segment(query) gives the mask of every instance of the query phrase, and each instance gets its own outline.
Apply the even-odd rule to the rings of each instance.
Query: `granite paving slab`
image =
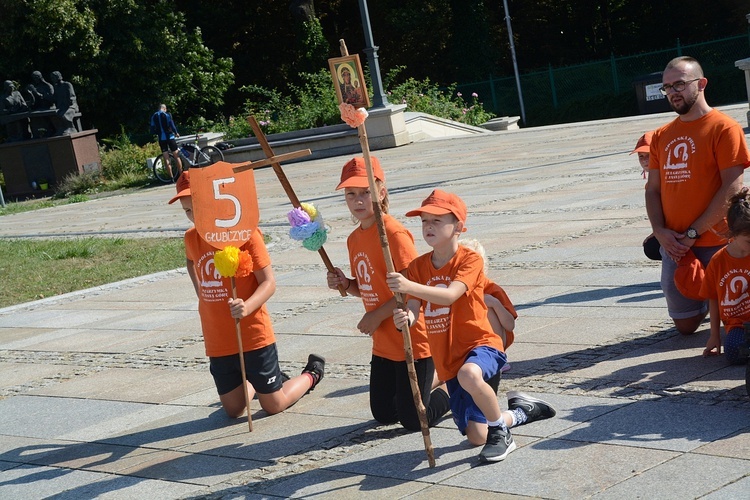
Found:
[[[744,498],[750,481],[747,412],[750,406],[744,385],[744,366],[729,366],[722,357],[702,359],[709,321],[694,336],[682,337],[672,326],[659,285],[660,264],[644,257],[640,243],[651,230],[645,213],[640,168],[630,152],[638,136],[674,118],[672,112],[620,119],[536,128],[417,143],[376,152],[388,174],[390,212],[414,234],[418,253],[427,252],[418,220],[404,216],[436,187],[460,194],[469,207],[468,232],[485,246],[488,275],[506,288],[519,313],[516,342],[508,351],[512,369],[503,376],[497,400],[504,409],[507,390],[521,390],[551,402],[558,412],[555,418],[517,427],[512,431],[519,448],[498,464],[479,466],[475,449],[458,433],[449,415],[430,430],[438,464],[429,469],[421,434],[375,423],[370,413],[368,387],[371,340],[355,331],[363,310],[358,298],[343,298],[325,286],[325,267],[320,257],[289,238],[286,214],[292,206],[270,167],[256,171],[262,231],[266,234],[278,287],[268,305],[277,335],[281,368],[294,376],[303,368],[309,351],[328,358],[325,380],[312,392],[280,415],[267,416],[256,399],[250,404],[256,430],[248,434],[246,419],[229,419],[220,406],[204,354],[195,293],[183,268],[0,309],[0,498],[194,498],[207,499],[292,497],[585,498],[599,495],[611,498]],[[165,204],[175,188],[168,186],[0,218],[0,236],[41,237],[84,235],[181,238],[188,224],[179,206]],[[347,155],[290,165],[286,171],[301,200],[313,202],[323,214],[329,230],[326,250],[334,265],[348,269],[346,238],[354,228],[341,193],[333,191]],[[726,109],[745,122],[746,105]]]

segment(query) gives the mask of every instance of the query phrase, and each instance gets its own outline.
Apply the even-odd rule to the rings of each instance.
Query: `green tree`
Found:
[[[91,121],[106,135],[117,133],[123,125],[127,131],[147,131],[147,121],[160,102],[168,103],[178,119],[184,121],[192,117],[218,113],[223,105],[224,94],[233,83],[232,62],[229,58],[215,59],[212,51],[203,44],[200,27],[186,28],[184,14],[174,10],[173,2],[163,1],[145,3],[134,0],[89,0],[98,18],[97,32],[102,38],[101,50],[90,62],[91,71],[82,76],[86,93],[81,92],[81,98],[88,106],[82,106],[87,114],[91,112]]]
[[[83,60],[90,60],[98,55],[102,40],[95,30],[96,16],[92,9],[86,3],[79,0],[40,0],[34,1],[0,0],[0,31],[3,35],[0,39],[0,73],[5,78],[28,81],[31,71],[40,70],[46,75],[58,69],[65,75],[70,72],[76,62]]]
[[[29,82],[31,71],[38,70],[46,74],[58,70],[74,84],[85,124],[98,128],[102,137],[116,135],[122,128],[146,138],[148,117],[160,102],[168,103],[182,120],[197,115],[216,114],[221,111],[226,91],[234,82],[231,58],[214,58],[213,52],[203,43],[200,27],[186,28],[184,15],[174,9],[174,4],[168,1],[142,2],[134,0],[53,0],[19,1],[2,0],[0,26],[4,34],[0,41],[3,57],[0,61],[3,77],[13,79],[22,84]]]

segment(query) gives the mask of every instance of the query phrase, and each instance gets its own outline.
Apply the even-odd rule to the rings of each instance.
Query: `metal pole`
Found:
[[[503,0],[504,8],[506,16],[505,16],[509,37],[510,46],[512,57],[512,59],[517,87],[521,113],[521,118],[524,124],[526,124],[525,110],[520,81],[516,57],[511,25],[511,21],[508,7],[507,0]]]
[[[359,4],[362,23],[366,46],[363,50],[367,57],[373,89],[373,108],[379,108],[387,106],[389,103],[383,90],[383,86],[379,66],[377,53],[378,47],[374,45],[367,4],[366,0],[359,0]]]

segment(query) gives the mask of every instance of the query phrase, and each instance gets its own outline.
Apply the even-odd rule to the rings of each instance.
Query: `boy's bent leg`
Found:
[[[266,394],[258,394],[258,399],[262,408],[270,415],[282,412],[294,404],[307,393],[311,386],[310,379],[307,375],[301,374],[284,382],[281,388],[274,392]]]
[[[707,314],[703,313],[689,318],[683,318],[681,319],[673,318],[673,321],[677,330],[683,335],[690,335],[696,332],[701,325]]]
[[[421,400],[426,412],[427,425],[431,427],[450,410],[450,401],[446,390],[439,388],[431,391],[435,371],[433,358],[429,357],[414,361],[414,365],[417,378],[417,384],[420,391]],[[413,431],[421,430],[421,424],[415,404],[406,362],[398,362],[397,371],[398,378],[396,382],[397,394],[397,404],[399,419],[404,428]]]
[[[231,356],[209,357],[210,372],[214,380],[221,403],[228,416],[232,418],[237,418],[243,415],[246,408],[246,404],[240,365],[239,355],[229,355]],[[255,393],[254,387],[247,382],[250,399]]]
[[[397,392],[399,380],[397,374],[398,362],[387,359],[376,355],[372,355],[371,360],[371,367],[369,389],[369,402],[372,416],[378,422],[382,424],[392,424],[399,421],[399,412],[397,406]]]
[[[471,395],[474,402],[488,421],[498,421],[501,417],[501,411],[497,401],[497,397],[488,383],[483,379],[482,368],[478,365],[471,362],[466,362],[459,370],[457,378],[459,383],[464,390]]]
[[[245,395],[242,384],[227,393],[219,396],[223,408],[230,418],[239,418],[245,413],[246,407]],[[251,384],[250,385],[247,381],[249,396],[251,400],[255,392]]]
[[[300,375],[287,380],[283,382],[280,387],[275,388],[272,392],[263,393],[258,389],[258,398],[262,408],[271,415],[283,411],[295,403],[316,386],[324,376],[324,371],[325,359],[320,355],[310,354],[308,358],[308,363]],[[278,367],[278,359],[276,363]]]
[[[696,300],[685,297],[676,286],[674,278],[678,263],[667,257],[663,256],[660,282],[665,298],[669,315],[678,331],[683,335],[690,335],[696,332],[700,327],[708,312],[708,301]],[[713,247],[693,247],[693,251],[705,268],[711,258],[722,246]]]

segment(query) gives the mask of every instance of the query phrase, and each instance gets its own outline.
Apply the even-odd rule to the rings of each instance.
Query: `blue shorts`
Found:
[[[708,312],[708,302],[704,301],[689,299],[680,293],[675,284],[674,279],[675,272],[677,268],[677,263],[665,255],[661,248],[662,258],[661,286],[667,303],[668,313],[671,319],[683,319],[690,318]],[[697,247],[693,246],[692,249],[696,256],[701,262],[705,268],[713,255],[724,246],[704,247]]]
[[[447,387],[450,398],[450,405],[454,421],[462,435],[466,435],[466,429],[470,420],[480,423],[487,423],[486,418],[475,404],[471,395],[461,387],[456,377],[446,382]],[[500,368],[505,364],[507,359],[505,354],[491,347],[485,346],[479,346],[470,351],[464,362],[476,364],[481,368],[483,379],[489,383],[497,393],[499,382]]]

